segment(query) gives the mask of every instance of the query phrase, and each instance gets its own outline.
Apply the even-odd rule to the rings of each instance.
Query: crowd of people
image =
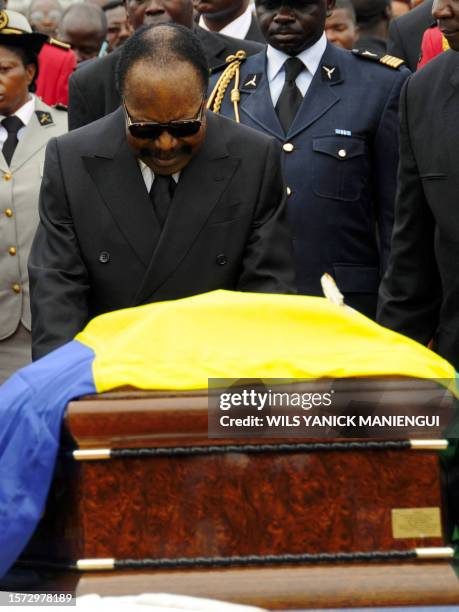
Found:
[[[322,274],[330,273],[348,305],[386,326],[432,347],[459,369],[459,288],[455,275],[455,191],[456,114],[459,77],[459,0],[257,0],[137,0],[91,0],[62,6],[58,0],[32,0],[24,14],[5,7],[0,11],[0,359],[0,383],[20,367],[71,340],[96,315],[116,309],[184,297],[217,289],[320,296]]]

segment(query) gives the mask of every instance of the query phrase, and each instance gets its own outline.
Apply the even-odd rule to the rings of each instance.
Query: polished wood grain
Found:
[[[382,606],[443,606],[459,604],[459,580],[452,566],[445,562],[419,563],[386,563],[323,565],[296,567],[231,569],[221,570],[152,571],[122,571],[102,573],[89,572],[82,574],[74,572],[61,573],[20,571],[14,580],[1,585],[2,590],[41,589],[46,591],[67,590],[75,591],[77,595],[96,593],[107,596],[137,594],[147,592],[166,592],[259,606],[274,610],[348,608]],[[218,612],[218,603],[214,610]]]
[[[130,458],[76,463],[65,454],[65,448],[128,448],[227,444],[265,444],[270,439],[214,440],[207,437],[207,393],[141,392],[128,389],[72,402],[67,412],[63,454],[59,463],[46,514],[26,554],[27,558],[56,559],[77,559],[99,557],[130,558],[197,557],[405,550],[418,546],[435,546],[444,544],[444,537],[395,539],[392,534],[391,511],[400,508],[441,508],[444,535],[447,531],[447,519],[441,482],[442,476],[438,455],[435,451],[378,450],[248,453],[244,451],[201,456]],[[359,397],[359,390],[384,398],[382,406],[397,406],[402,401],[414,411],[432,394],[442,406],[446,396],[433,383],[422,381],[412,387],[405,381],[348,381],[341,391]],[[304,389],[319,391],[325,382],[304,383]]]

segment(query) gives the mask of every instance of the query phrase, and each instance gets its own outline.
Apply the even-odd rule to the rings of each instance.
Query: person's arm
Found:
[[[421,179],[411,144],[408,116],[409,112],[407,103],[410,83],[409,79],[403,89],[400,104],[401,118],[399,181],[395,212],[395,223],[390,257],[387,271],[380,288],[377,320],[384,326],[404,334],[426,345],[432,338],[437,327],[441,298],[441,283],[436,261],[434,245],[435,221],[425,197]]]
[[[280,152],[276,141],[272,139],[267,148],[267,152],[264,164],[264,172],[261,182],[258,201],[252,222],[252,229],[246,245],[241,272],[236,290],[270,293],[296,293],[291,237],[287,222],[286,211],[286,190],[282,174]]]
[[[47,145],[44,172],[39,201],[40,223],[32,247],[28,265],[30,283],[32,322],[32,351],[33,359],[37,359],[69,341],[84,327],[88,320],[88,305],[89,283],[86,267],[82,259],[69,204],[63,180],[57,140],[53,138]]]
[[[387,98],[384,109],[379,122],[377,131],[373,142],[372,161],[373,187],[373,198],[378,229],[381,267],[381,274],[385,272],[389,256],[394,219],[394,209],[397,185],[397,173],[399,157],[399,105],[401,89],[409,74],[408,70],[404,69],[397,73],[390,92]]]

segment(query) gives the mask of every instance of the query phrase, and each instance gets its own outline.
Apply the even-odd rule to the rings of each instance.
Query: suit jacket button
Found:
[[[218,254],[216,258],[216,263],[221,266],[225,265],[227,262],[227,258],[225,254]]]
[[[286,143],[284,143],[282,148],[285,152],[290,153],[293,151],[294,151],[294,146],[292,143],[288,142]]]
[[[110,254],[106,251],[102,251],[99,256],[99,262],[104,264],[109,262],[110,258]]]

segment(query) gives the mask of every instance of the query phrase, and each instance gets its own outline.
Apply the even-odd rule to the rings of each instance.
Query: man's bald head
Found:
[[[128,73],[132,70],[135,64],[142,63],[148,70],[157,71],[164,71],[170,73],[170,79],[175,80],[173,67],[181,63],[189,64],[194,71],[201,85],[204,96],[208,86],[208,64],[202,47],[196,36],[186,27],[173,23],[154,26],[145,26],[139,29],[125,44],[118,64],[117,83],[120,94],[123,98]]]
[[[104,13],[101,8],[97,5],[89,3],[78,3],[70,6],[65,12],[61,20],[59,27],[59,39],[70,44],[76,55],[78,62],[96,57],[106,36],[107,30],[107,21]]]

